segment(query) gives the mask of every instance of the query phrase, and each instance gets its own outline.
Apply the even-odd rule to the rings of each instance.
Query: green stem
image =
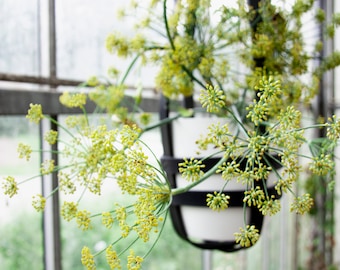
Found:
[[[128,68],[125,73],[120,83],[120,85],[123,85],[125,81],[131,70],[137,61],[138,59],[142,54],[143,53],[138,53],[132,61],[128,67]]]
[[[45,117],[50,121],[55,124],[63,130],[69,135],[73,138],[75,138],[75,136],[66,128],[64,126],[59,123],[61,122],[59,122],[48,115],[44,115],[44,117]]]
[[[246,137],[249,137],[247,129],[245,127],[242,122],[241,117],[238,112],[236,107],[233,104],[231,111],[228,107],[227,110],[231,115],[237,123],[238,125],[241,129]]]
[[[290,130],[289,132],[304,131],[309,129],[324,128],[328,126],[325,124],[314,124],[316,125],[312,125],[305,127],[298,128]]]
[[[180,114],[176,114],[175,116],[171,117],[165,118],[152,125],[146,127],[142,130],[141,135],[144,133],[154,129],[162,126],[166,124],[168,124],[177,119],[183,116]]]
[[[175,50],[175,48],[173,40],[171,36],[171,35],[168,23],[167,14],[167,9],[166,4],[167,6],[167,0],[164,0],[163,5],[163,15],[166,31],[167,37],[170,43],[172,49]]]
[[[127,247],[118,254],[118,258],[119,257],[132,247],[138,240],[139,240],[141,239],[137,236]]]
[[[47,199],[53,196],[55,192],[56,193],[59,189],[59,186],[56,187],[56,188],[52,190],[50,194],[49,193],[47,197],[46,195],[46,199]]]

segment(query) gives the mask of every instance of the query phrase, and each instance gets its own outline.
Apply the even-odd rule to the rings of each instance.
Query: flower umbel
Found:
[[[201,91],[201,95],[200,93],[199,99],[204,109],[205,107],[207,111],[208,112],[215,113],[219,113],[224,107],[225,109],[226,101],[226,97],[223,91],[216,86],[214,87],[210,85],[207,85],[206,89]]]
[[[53,160],[45,160],[41,165],[41,173],[44,175],[50,174],[55,168],[54,162],[56,161]]]
[[[218,212],[227,208],[229,208],[228,207],[230,196],[224,194],[219,192],[219,193],[215,191],[213,194],[209,193],[208,195],[207,193],[207,200],[206,198],[207,204],[207,206],[213,210]]]
[[[254,227],[256,226],[252,225],[247,225],[246,228],[240,228],[240,232],[235,234],[236,243],[238,243],[243,247],[249,247],[255,244],[258,240],[260,235],[259,234],[259,230]]]
[[[333,170],[334,170],[334,162],[330,155],[328,154],[320,154],[322,155],[313,158],[313,161],[310,166],[310,170],[313,171],[311,172],[317,175],[324,176],[326,175]]]
[[[4,190],[4,194],[7,195],[9,195],[9,197],[13,197],[16,193],[17,195],[18,189],[17,183],[14,178],[15,177],[10,176],[8,176],[3,180],[2,185],[2,189]]]
[[[76,214],[76,220],[79,228],[80,228],[85,231],[91,228],[91,223],[90,212],[86,210],[78,210],[78,212]]]
[[[57,141],[58,136],[58,132],[54,130],[51,130],[47,132],[44,137],[45,141],[46,141],[50,144],[52,145],[56,143]]]
[[[185,158],[184,157],[184,162],[180,163],[179,164],[179,171],[186,180],[190,181],[194,181],[198,180],[203,174],[203,172],[204,171],[200,170],[206,166],[203,164],[202,165],[202,161],[192,158],[189,160]]]
[[[89,248],[85,246],[82,250],[81,253],[81,260],[82,264],[86,267],[87,270],[92,270],[96,269],[95,264],[94,257],[91,253]]]
[[[28,144],[19,143],[17,150],[17,151],[19,154],[19,158],[26,158],[26,159],[28,162],[31,156],[32,150],[31,146],[27,145]]]
[[[44,117],[42,111],[42,106],[39,104],[32,104],[31,102],[30,106],[30,110],[29,108],[28,113],[26,117],[27,118],[32,122],[37,123],[39,123],[42,118]]]
[[[310,194],[306,193],[298,197],[296,197],[291,205],[290,211],[295,212],[298,214],[303,214],[310,211],[314,203],[312,197],[311,199]]]
[[[41,195],[42,194],[38,194],[34,196],[33,197],[32,204],[35,209],[39,212],[43,211],[45,207],[46,203],[46,198]]]
[[[75,107],[83,108],[86,103],[86,94],[82,93],[74,93],[64,92],[60,97],[60,102],[67,107],[73,108],[73,107],[77,108]]]
[[[102,215],[102,222],[105,227],[109,229],[112,227],[114,220],[114,219],[111,213],[109,212],[103,212]]]
[[[78,207],[76,203],[74,202],[70,202],[64,201],[63,205],[61,207],[61,216],[67,221],[69,221],[76,217],[78,209],[76,208]]]
[[[329,119],[329,123],[327,125],[327,136],[330,140],[335,141],[337,141],[340,137],[340,120],[335,116],[333,116],[333,117]]]
[[[142,263],[143,262],[143,258],[139,256],[135,256],[135,254],[133,250],[130,250],[130,254],[128,256],[127,269],[130,270],[137,270],[141,269]]]
[[[112,249],[112,245],[110,245],[110,246],[106,248],[106,259],[110,267],[110,269],[121,269],[121,265],[120,260],[116,252]]]

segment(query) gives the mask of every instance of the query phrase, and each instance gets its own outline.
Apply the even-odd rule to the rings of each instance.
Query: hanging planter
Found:
[[[128,269],[140,269],[143,259],[147,257],[162,235],[162,230],[169,211],[177,233],[188,242],[202,249],[216,249],[229,252],[249,247],[257,241],[262,228],[264,216],[277,214],[280,210],[279,194],[290,193],[295,197],[289,209],[301,215],[307,212],[313,207],[313,200],[308,193],[300,194],[294,193],[294,183],[300,180],[299,172],[306,169],[299,165],[301,146],[310,149],[301,156],[307,160],[311,174],[326,177],[334,176],[334,151],[340,136],[340,120],[334,115],[327,123],[304,126],[300,104],[310,104],[310,100],[316,95],[319,79],[322,73],[339,65],[337,53],[326,59],[311,74],[308,61],[319,55],[318,51],[309,54],[304,45],[300,17],[312,9],[312,1],[306,7],[298,1],[290,13],[282,12],[268,1],[248,1],[256,10],[249,9],[241,0],[236,8],[223,7],[216,13],[220,20],[210,14],[210,1],[200,1],[200,6],[191,1],[181,5],[182,1],[176,1],[175,9],[167,10],[167,0],[151,2],[149,15],[157,15],[150,28],[158,32],[160,28],[153,28],[159,21],[165,27],[160,40],[138,36],[134,39],[124,38],[114,33],[107,38],[107,48],[120,56],[135,56],[121,80],[114,69],[111,73],[116,83],[101,82],[94,77],[87,84],[96,88],[91,91],[85,91],[96,105],[112,118],[121,120],[113,126],[101,121],[91,122],[85,109],[87,97],[85,93],[65,93],[59,98],[64,106],[85,110],[80,121],[72,116],[65,119],[65,123],[57,121],[44,114],[40,104],[30,104],[27,119],[38,124],[43,118],[47,118],[70,136],[70,141],[59,140],[58,131],[50,130],[43,138],[50,144],[60,143],[66,147],[59,152],[69,161],[67,166],[55,166],[55,160],[43,161],[39,175],[59,174],[59,186],[45,197],[40,194],[33,197],[33,206],[39,211],[43,210],[47,199],[51,198],[57,190],[66,195],[72,194],[81,187],[80,198],[66,202],[61,207],[61,214],[66,221],[74,220],[82,230],[92,229],[91,220],[101,217],[102,225],[114,231],[110,244],[94,255],[86,245],[82,251],[82,263],[89,269],[95,269],[94,256],[105,254],[111,268],[122,268],[119,257],[126,256]],[[134,99],[124,98],[125,81],[139,58],[158,65],[159,69],[156,75],[155,87],[162,90],[161,104],[160,114],[163,121],[141,125],[139,106],[142,102],[142,94],[138,91]],[[118,185],[122,196],[110,196],[113,202],[93,214],[78,203],[89,193],[100,195],[106,181],[114,181],[112,186]],[[196,112],[192,117],[185,118],[171,117],[169,99],[184,96],[184,108],[194,108],[192,95],[199,96],[203,108],[224,118],[203,117]],[[207,152],[196,153],[195,142],[201,132],[205,132],[212,121],[222,121],[228,117],[234,120],[244,136],[235,136],[231,126],[226,128],[216,125],[204,139],[210,145],[222,155],[213,157]],[[164,154],[160,161],[150,163],[149,157],[155,158],[153,149],[140,140],[143,134],[161,125]],[[12,197],[17,193],[19,184],[13,176],[7,176],[1,184],[5,195]],[[304,130],[324,128],[326,137],[312,140],[304,136]],[[138,241],[150,244],[150,248],[143,254],[135,254],[131,247]],[[29,159],[32,151],[30,146],[21,143],[18,148],[20,157]],[[192,158],[205,164],[197,163],[190,167],[185,163]],[[195,176],[188,183],[183,177],[193,172]],[[159,4],[163,13],[161,22],[156,11]],[[246,71],[243,75],[238,63],[243,63]],[[123,242],[123,251],[118,250],[118,241]],[[130,105],[129,100],[137,101]],[[150,237],[154,232],[158,236]],[[220,136],[221,140],[213,141]]]
[[[242,184],[236,181],[230,181],[222,193],[230,197],[229,207],[223,211],[219,212],[213,211],[207,207],[207,194],[218,191],[224,186],[225,182],[219,174],[210,176],[210,177],[187,192],[174,196],[170,210],[171,219],[174,227],[179,236],[193,245],[203,249],[216,249],[227,252],[231,252],[236,251],[242,248],[235,240],[234,233],[246,225],[253,225],[261,232],[264,217],[257,207],[253,206],[250,207],[246,206],[243,200],[246,187]],[[167,173],[168,179],[172,188],[181,188],[188,185],[188,181],[182,178],[179,172],[179,164],[183,162],[184,158],[188,159],[196,155],[197,147],[195,141],[199,135],[207,132],[208,126],[219,121],[224,121],[223,119],[215,117],[210,117],[206,114],[187,118],[179,118],[161,127],[162,140],[164,153],[161,159],[164,169]],[[266,182],[266,186],[269,196],[279,197],[274,187],[275,178],[272,173]],[[164,119],[169,116],[169,106],[168,99],[161,97],[160,119]],[[218,163],[220,157],[208,158],[204,163],[206,172]],[[277,161],[272,160],[270,165],[278,169],[280,166]],[[204,156],[208,156],[212,154],[209,150],[201,154]],[[263,188],[262,181],[256,184]],[[186,98],[187,102],[191,98]],[[241,167],[246,165],[241,163]],[[190,106],[193,102],[189,102]]]

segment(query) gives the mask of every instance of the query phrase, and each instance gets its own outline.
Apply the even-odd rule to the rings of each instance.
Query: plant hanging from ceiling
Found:
[[[59,144],[58,155],[66,160],[65,164],[58,164],[53,160],[45,160],[37,177],[54,173],[58,175],[59,185],[50,195],[37,194],[33,198],[33,207],[40,211],[44,210],[46,202],[57,192],[73,196],[72,200],[65,200],[61,208],[61,216],[67,221],[75,221],[82,230],[96,229],[94,220],[99,219],[104,227],[114,230],[112,242],[100,252],[93,254],[89,247],[83,247],[81,261],[87,269],[95,269],[95,257],[104,254],[111,269],[122,269],[123,259],[127,269],[140,269],[143,261],[154,247],[161,234],[173,198],[188,191],[215,174],[220,174],[225,183],[217,190],[206,195],[207,206],[213,211],[223,212],[228,211],[230,198],[222,192],[233,181],[243,184],[244,188],[243,206],[255,206],[264,215],[274,215],[280,211],[280,202],[276,196],[268,193],[266,180],[271,173],[276,177],[275,188],[277,194],[291,193],[294,197],[290,210],[302,215],[311,209],[314,201],[309,194],[295,194],[293,186],[299,179],[299,173],[303,168],[298,161],[303,158],[312,174],[325,176],[334,173],[334,151],[340,135],[340,121],[335,115],[326,122],[303,126],[301,104],[306,104],[316,95],[321,74],[339,64],[338,53],[333,54],[316,66],[309,65],[317,57],[322,44],[315,42],[316,51],[306,49],[301,31],[303,15],[310,13],[313,7],[313,1],[295,1],[288,11],[263,0],[257,10],[239,0],[236,8],[222,6],[212,14],[210,0],[192,1],[176,1],[169,12],[168,1],[151,1],[147,17],[137,25],[161,34],[156,40],[138,34],[132,38],[125,38],[116,33],[108,36],[106,44],[109,51],[118,55],[132,57],[132,63],[122,76],[114,69],[110,70],[113,83],[102,83],[95,77],[86,83],[94,88],[88,93],[83,92],[62,94],[59,101],[67,107],[80,108],[84,114],[80,116],[68,116],[64,122],[54,120],[44,113],[40,104],[30,104],[27,119],[38,124],[43,119],[49,119],[60,129],[47,132],[44,138],[50,144]],[[229,119],[231,123],[219,123],[209,126],[207,135],[195,138],[199,152],[211,145],[220,159],[211,169],[204,170],[206,156],[200,160],[189,157],[179,164],[179,170],[188,183],[186,187],[172,188],[160,160],[153,152],[152,146],[144,143],[142,135],[151,130],[180,118],[192,116],[203,109],[208,113]],[[152,63],[159,67],[155,80],[156,85],[168,99],[192,95],[199,100],[201,108],[186,109],[174,104],[175,112],[171,117],[153,123],[149,116],[137,109],[142,96],[138,92],[132,107],[126,105],[125,80],[140,59],[143,64]],[[91,193],[100,196],[107,186],[117,185],[121,194],[130,201],[126,206],[114,196],[111,205],[94,213],[82,207],[82,201]],[[239,246],[248,247],[256,243],[259,238],[259,228],[246,224],[234,235]],[[20,184],[36,177],[19,182],[10,175],[3,180],[2,187],[5,194],[11,197],[18,193]],[[89,99],[105,112],[108,120],[100,122],[84,110]],[[311,140],[305,135],[305,130],[325,128],[327,137]],[[19,157],[29,160],[34,151],[26,143],[18,146]],[[152,243],[144,254],[136,254],[132,246],[137,242]],[[327,29],[331,37],[338,20],[336,15]],[[323,11],[318,10],[314,16],[320,24],[324,22]],[[307,146],[310,153],[301,153],[301,148]],[[135,8],[139,8],[145,3],[133,2]],[[59,135],[59,130],[68,134],[66,139]],[[280,170],[272,164],[279,164]]]

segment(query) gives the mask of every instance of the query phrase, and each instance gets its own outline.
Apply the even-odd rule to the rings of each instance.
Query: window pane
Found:
[[[62,0],[56,2],[57,30],[57,44],[58,76],[62,78],[75,78],[83,80],[92,75],[106,75],[106,71],[108,67],[112,62],[112,57],[105,51],[105,39],[107,34],[112,30],[117,10],[119,5],[118,1],[106,0],[97,1],[87,0],[74,0],[72,1]]]
[[[134,30],[135,18],[131,18],[122,20],[117,19],[117,15],[118,11],[125,3],[121,1],[107,0],[96,1],[90,0],[76,0],[70,1],[64,0],[56,1],[57,39],[57,72],[59,78],[71,78],[81,80],[85,80],[91,76],[107,76],[107,69],[113,66],[123,73],[128,67],[132,60],[121,59],[107,52],[105,46],[105,40],[108,34],[114,32],[118,32],[124,35],[132,34]],[[143,67],[143,70],[136,69],[127,79],[126,84],[133,86],[141,82],[146,86],[152,86],[153,80],[154,68],[149,67],[147,68]]]
[[[37,213],[31,205],[32,195],[41,193],[41,183],[38,178],[18,186],[19,192],[11,198],[3,195],[3,191],[1,189],[0,204],[0,240],[0,261],[1,269],[43,269],[43,251],[42,238],[41,213]],[[0,176],[1,180],[9,175],[14,177],[18,183],[35,174],[39,169],[39,153],[32,154],[30,162],[18,158],[17,151],[18,142],[29,144],[35,149],[39,146],[38,135],[38,125],[33,126],[28,123],[24,116],[16,117],[18,116],[0,116],[0,147],[1,151],[0,160]]]
[[[38,75],[39,71],[38,56],[38,42],[39,38],[38,29],[38,7],[37,0],[28,0],[24,1],[16,0],[0,0],[0,15],[1,13],[0,24],[0,72],[30,75]]]

